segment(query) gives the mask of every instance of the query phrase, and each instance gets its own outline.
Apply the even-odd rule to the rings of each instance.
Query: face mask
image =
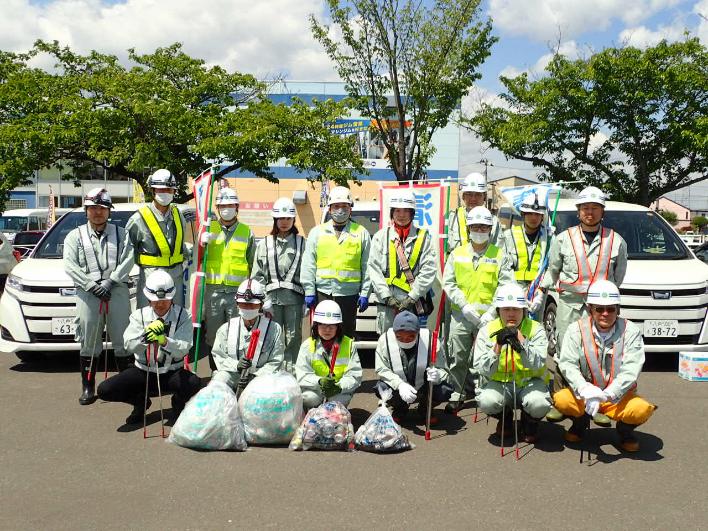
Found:
[[[473,243],[477,244],[481,244],[485,243],[489,241],[489,233],[471,232],[470,233],[470,239]]]
[[[230,221],[234,219],[236,215],[237,210],[234,208],[220,208],[219,211],[221,219],[225,221]]]
[[[416,340],[409,342],[405,342],[397,341],[398,344],[400,348],[405,349],[409,349],[415,346],[417,342],[417,338]]]
[[[260,309],[239,309],[240,316],[245,320],[252,320],[258,317],[260,313]]]
[[[339,209],[333,209],[331,212],[331,216],[334,222],[340,224],[345,223],[349,218],[350,213],[349,210],[350,209],[343,208]]]
[[[167,193],[156,193],[154,196],[155,201],[160,205],[163,206],[167,206],[172,202],[174,195],[175,194]]]

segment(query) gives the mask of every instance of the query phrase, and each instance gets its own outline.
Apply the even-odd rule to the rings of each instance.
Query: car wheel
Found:
[[[39,361],[44,358],[44,354],[39,352],[25,352],[19,351],[14,354],[23,362],[30,363]]]
[[[545,310],[543,323],[548,337],[548,355],[552,357],[555,353],[557,348],[556,339],[556,329],[555,324],[557,307],[555,302],[549,301]]]

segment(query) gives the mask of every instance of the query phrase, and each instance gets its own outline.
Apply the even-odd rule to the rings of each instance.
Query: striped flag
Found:
[[[555,194],[561,191],[561,187],[557,184],[540,184],[511,187],[504,187],[500,188],[500,192],[514,209],[519,213],[519,208],[525,198],[530,195],[537,195],[539,204],[548,208],[549,197],[555,198]]]
[[[193,180],[193,194],[195,202],[196,216],[199,227],[205,226],[208,222],[210,207],[208,203],[209,199],[209,187],[212,182],[212,167],[210,167]]]
[[[52,227],[56,220],[56,216],[54,202],[54,195],[53,190],[51,185],[49,185],[49,195],[48,212],[46,228],[47,230]]]

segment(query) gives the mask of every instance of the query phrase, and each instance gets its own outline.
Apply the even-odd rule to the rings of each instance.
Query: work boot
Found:
[[[127,369],[134,366],[134,357],[130,355],[126,356],[116,357],[116,363],[118,370],[118,372],[122,372]]]
[[[457,415],[462,408],[463,408],[464,402],[463,400],[459,400],[455,401],[450,401],[445,407],[444,411],[448,414]]]
[[[426,423],[427,415],[427,400],[421,400],[418,405],[416,409],[417,423],[418,425]],[[430,425],[433,426],[438,423],[438,419],[434,415],[434,409],[431,408],[431,412]]]
[[[82,356],[80,358],[80,365],[82,384],[82,393],[79,399],[79,403],[82,405],[89,405],[95,402],[97,398],[95,394],[95,373],[96,375],[95,364],[92,370],[91,368],[91,358]]]
[[[593,416],[592,419],[594,424],[601,427],[610,427],[611,425],[611,419],[607,416],[602,413],[598,413]]]
[[[532,417],[524,411],[522,409],[521,418],[522,427],[524,434],[524,441],[527,443],[532,444],[536,442],[538,435],[538,428],[540,419],[536,419]]]
[[[171,397],[171,414],[168,420],[169,420],[170,424],[174,425],[184,408],[186,404],[177,395],[173,394]]]
[[[566,418],[563,414],[554,407],[551,407],[545,417],[547,421],[554,423],[560,422]]]
[[[408,407],[404,407],[398,408],[394,407],[392,410],[391,414],[394,421],[398,424],[400,424],[406,417],[408,411]]]
[[[512,437],[514,428],[513,423],[513,419],[511,413],[507,412],[503,417],[502,414],[489,415],[492,417],[497,419],[497,424],[495,430],[495,434],[500,438],[502,434],[502,427],[503,425],[504,438]]]
[[[573,419],[572,427],[564,433],[564,439],[566,442],[575,443],[580,442],[584,437],[586,431],[589,426],[590,418],[584,414],[579,417]]]
[[[616,429],[620,438],[620,446],[622,450],[633,453],[639,451],[639,443],[634,434],[633,433],[637,426],[624,423],[619,420],[616,424]]]
[[[125,419],[125,424],[132,425],[142,423],[146,410],[150,408],[152,402],[150,398],[148,398],[147,403],[147,409],[143,401],[138,404],[133,404],[133,410],[129,416]]]

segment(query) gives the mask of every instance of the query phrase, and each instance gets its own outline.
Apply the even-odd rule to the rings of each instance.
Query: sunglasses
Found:
[[[617,312],[617,307],[615,306],[595,306],[592,308],[595,313],[600,314],[613,314]]]

